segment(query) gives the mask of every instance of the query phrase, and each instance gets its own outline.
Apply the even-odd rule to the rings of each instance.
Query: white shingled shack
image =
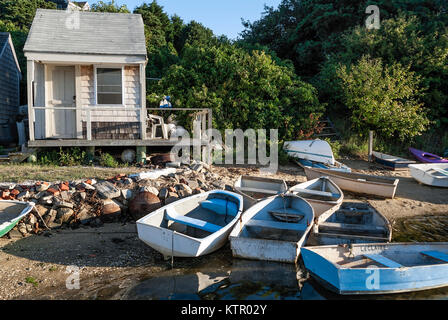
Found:
[[[30,130],[29,147],[115,145],[119,141],[145,140],[146,136],[146,83],[145,70],[147,63],[146,44],[142,16],[137,14],[107,13],[38,9],[24,48],[27,64],[28,104]],[[103,143],[92,143],[92,141],[103,141]]]

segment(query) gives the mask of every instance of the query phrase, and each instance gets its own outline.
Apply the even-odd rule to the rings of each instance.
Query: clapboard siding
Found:
[[[95,111],[95,92],[94,65],[89,66],[81,66],[81,102],[83,107],[91,107],[91,122],[139,122],[140,106],[141,108],[140,97],[139,66],[124,66],[124,99],[125,105],[128,110]],[[87,121],[87,111],[84,110],[81,116],[83,121]]]
[[[92,122],[91,126],[92,128],[92,139],[97,140],[111,139],[116,140],[135,140],[140,138],[140,122]],[[82,129],[83,139],[87,139],[87,123],[83,121],[82,125]]]
[[[13,50],[9,43],[9,34],[7,38],[4,33],[4,37],[0,41],[0,123],[0,142],[12,142],[16,136],[16,119],[18,112],[18,108],[20,104],[19,88],[20,74],[14,56]]]

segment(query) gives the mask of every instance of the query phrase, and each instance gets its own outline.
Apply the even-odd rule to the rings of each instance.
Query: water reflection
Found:
[[[353,299],[414,300],[427,299],[448,300],[448,287],[424,291],[399,294],[356,296],[343,296],[330,292],[318,284],[314,279],[307,277],[306,272],[302,269],[291,264],[263,261],[254,261],[239,259],[232,259],[230,264],[226,257],[217,255],[206,260],[200,268],[192,270],[173,270],[164,272],[142,282],[128,291],[123,298],[127,299],[178,300],[186,299],[191,300],[314,300]],[[394,226],[394,242],[420,241],[448,241],[448,216],[438,215],[432,216],[422,216],[397,220]]]

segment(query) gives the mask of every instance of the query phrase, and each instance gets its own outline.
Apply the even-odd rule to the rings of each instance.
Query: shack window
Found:
[[[96,68],[97,90],[97,103],[102,105],[107,104],[123,104],[122,81],[122,68]]]

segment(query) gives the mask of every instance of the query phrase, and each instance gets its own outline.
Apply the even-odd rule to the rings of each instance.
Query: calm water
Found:
[[[322,287],[311,278],[305,278],[306,273],[296,266],[289,264],[228,258],[227,255],[211,255],[197,270],[176,268],[176,262],[173,270],[158,274],[157,277],[147,279],[129,290],[124,298],[128,299],[197,300],[294,300],[353,299],[439,299],[448,300],[448,287],[439,289],[411,293],[387,295],[361,296],[341,296],[328,291]],[[415,241],[448,241],[448,216],[423,216],[414,218],[398,220],[394,226],[394,241],[410,242]]]

